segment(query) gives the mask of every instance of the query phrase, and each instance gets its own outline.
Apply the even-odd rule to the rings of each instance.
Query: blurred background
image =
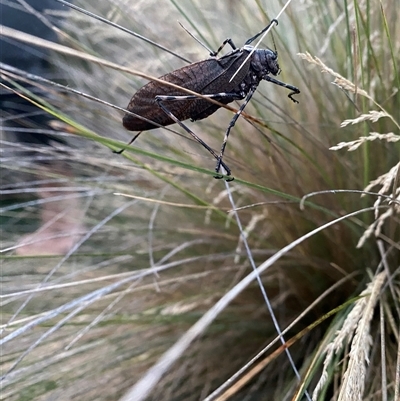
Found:
[[[273,345],[258,372],[232,391],[231,400],[309,399],[322,371],[324,348],[344,323],[357,297],[384,267],[386,284],[380,291],[380,309],[374,305],[366,337],[377,342],[370,351],[362,398],[386,392],[390,400],[399,398],[399,383],[395,381],[399,336],[399,233],[398,206],[382,197],[338,190],[367,190],[399,199],[400,78],[399,71],[400,32],[396,0],[389,0],[383,5],[371,1],[341,2],[306,1],[292,2],[279,19],[279,24],[260,46],[277,49],[281,71],[278,79],[300,88],[299,105],[292,102],[284,88],[263,81],[244,112],[254,120],[239,119],[231,133],[224,157],[235,178],[227,191],[223,181],[212,179],[215,159],[177,125],[145,132],[122,155],[114,154],[136,134],[122,128],[123,111],[110,106],[126,107],[133,94],[148,81],[134,72],[158,77],[195,61],[208,58],[207,52],[180,27],[179,22],[214,51],[229,36],[239,48],[277,16],[285,3],[275,0],[177,1],[74,0],[73,4],[161,45],[164,49],[53,0],[1,0],[1,24],[32,35],[24,42],[2,31],[1,62],[60,84],[54,87],[1,64],[1,222],[2,400],[119,400],[183,334],[252,270],[241,235],[245,235],[257,266],[298,238],[337,218],[365,208],[369,209],[323,230],[294,247],[260,276],[282,331],[318,299],[311,309],[284,337],[298,336],[289,350],[301,377],[299,382],[280,343]],[[278,335],[256,280],[232,301],[172,365],[147,396],[147,400],[195,400],[204,399]],[[218,151],[233,112],[221,109],[205,120],[185,123],[210,146]],[[345,370],[335,368],[344,358],[339,353],[318,400],[337,399]],[[308,198],[304,209],[300,208],[301,197],[314,192],[336,190]],[[336,151],[331,147],[356,140],[359,147],[350,153],[346,144]],[[68,55],[59,47],[39,43],[39,37],[73,50]],[[242,231],[231,210],[237,206]],[[342,121],[366,116],[341,128]],[[383,113],[376,119],[371,110]],[[338,308],[331,318],[324,316]],[[311,53],[308,59],[297,54]],[[229,190],[235,203],[228,201]]]

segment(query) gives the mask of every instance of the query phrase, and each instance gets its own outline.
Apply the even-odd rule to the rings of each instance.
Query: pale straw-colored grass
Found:
[[[371,322],[375,308],[380,299],[380,292],[387,277],[386,272],[381,272],[368,284],[366,289],[361,292],[352,309],[346,317],[341,328],[337,330],[334,340],[326,346],[322,352],[326,354],[323,364],[323,371],[313,393],[313,401],[318,400],[319,393],[326,383],[329,375],[328,371],[336,368],[333,364],[334,358],[342,355],[345,349],[349,346],[349,353],[343,357],[349,361],[341,360],[341,364],[345,364],[347,367],[343,375],[338,396],[334,398],[340,401],[361,401],[363,396],[366,376],[366,368],[369,363],[369,356],[372,343],[372,338],[370,330]]]

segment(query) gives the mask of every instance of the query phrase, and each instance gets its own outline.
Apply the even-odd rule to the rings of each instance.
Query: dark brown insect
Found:
[[[190,64],[160,77],[161,80],[178,85],[182,87],[206,96],[223,104],[227,104],[237,100],[246,99],[232,119],[226,131],[219,155],[203,141],[181,121],[188,119],[194,121],[206,118],[222,107],[204,99],[156,81],[148,83],[136,92],[129,103],[127,110],[135,115],[126,113],[123,119],[124,127],[132,131],[144,131],[177,123],[189,133],[217,159],[216,174],[215,178],[223,178],[219,173],[221,166],[225,169],[228,176],[232,173],[222,159],[230,131],[256,90],[261,80],[265,80],[292,90],[288,96],[293,102],[299,102],[291,96],[301,93],[298,88],[280,81],[272,77],[281,73],[277,60],[277,52],[270,49],[254,49],[250,44],[271,26],[277,20],[272,20],[270,24],[256,35],[248,40],[242,48],[236,48],[231,39],[227,39],[216,52],[210,52],[211,57],[205,60]],[[216,57],[227,42],[234,49],[229,53],[221,57]],[[140,132],[132,139],[131,143],[139,136]],[[243,63],[252,51],[251,56]]]

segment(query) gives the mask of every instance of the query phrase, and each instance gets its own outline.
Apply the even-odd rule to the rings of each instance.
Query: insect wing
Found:
[[[220,58],[212,58],[194,63],[171,72],[159,78],[160,79],[183,87],[202,94],[213,94],[223,92],[230,92],[234,90],[248,72],[249,64],[245,65],[232,82],[229,81],[248,53],[243,58],[243,52],[235,51]],[[159,82],[151,81],[136,92],[132,98],[127,108],[130,111],[163,126],[173,124],[174,120],[167,116],[157,103],[155,99],[156,96],[188,96],[187,92],[164,85]],[[183,100],[168,101],[168,110],[182,121],[190,118],[194,120],[203,119],[214,113],[219,107],[203,99]],[[128,130],[139,131],[157,128],[157,126],[126,113],[123,119],[123,124]],[[227,104],[234,99],[224,98],[221,102]]]
[[[163,126],[167,126],[175,122],[165,114],[163,110],[159,107],[155,99],[156,96],[188,96],[187,92],[172,87],[168,85],[163,85],[159,82],[151,81],[136,92],[128,105],[127,110],[151,120]],[[204,60],[189,65],[173,71],[159,78],[160,79],[183,87],[198,92],[204,87],[201,80],[207,72],[208,69],[206,65],[210,60]],[[168,108],[178,119],[183,120],[190,118],[193,100],[179,100],[168,102]],[[149,130],[157,127],[157,126],[133,116],[126,114],[123,120],[123,125],[128,129],[134,131]]]

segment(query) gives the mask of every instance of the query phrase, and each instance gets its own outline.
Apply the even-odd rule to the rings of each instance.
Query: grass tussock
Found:
[[[13,90],[30,99],[54,118],[51,126],[27,127],[61,140],[53,147],[33,147],[11,140],[6,123],[2,135],[1,267],[2,271],[2,398],[12,400],[78,399],[83,400],[304,400],[400,400],[399,365],[399,294],[400,114],[399,75],[400,29],[396,18],[397,2],[291,2],[273,32],[282,72],[278,78],[300,88],[299,105],[289,101],[286,89],[263,81],[230,134],[225,159],[236,179],[230,183],[212,179],[215,160],[178,125],[145,132],[120,156],[111,152],[126,145],[132,135],[121,127],[122,111],[135,91],[147,82],[146,77],[156,77],[209,56],[175,21],[179,21],[211,49],[216,49],[227,36],[239,47],[281,11],[281,2],[243,1],[138,2],[77,0],[74,4],[135,32],[135,36],[72,9],[43,14],[51,24],[62,13],[61,42],[71,52],[52,45],[53,78],[61,87],[3,68],[2,89]],[[205,120],[186,124],[208,144],[218,151],[233,111],[221,109]],[[24,242],[46,244],[46,252],[39,254],[20,252]],[[275,46],[269,34],[261,46]],[[27,91],[20,82],[31,83]],[[47,216],[48,227],[40,225]],[[158,44],[142,40],[139,34]]]

